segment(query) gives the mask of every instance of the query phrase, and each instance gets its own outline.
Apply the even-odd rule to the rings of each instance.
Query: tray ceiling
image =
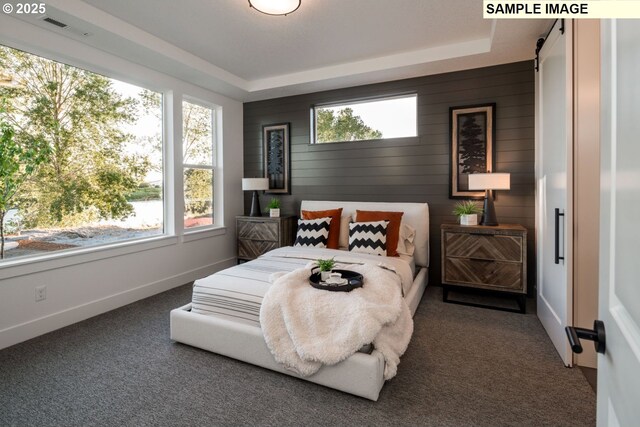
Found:
[[[251,100],[309,92],[531,59],[537,38],[551,25],[549,20],[486,20],[482,18],[482,2],[474,0],[395,0],[303,0],[299,10],[287,16],[268,16],[252,10],[246,0],[49,0],[47,4],[47,15],[70,25],[72,31],[56,28],[35,17],[27,17],[30,22],[53,31],[65,33],[88,44],[238,99]]]

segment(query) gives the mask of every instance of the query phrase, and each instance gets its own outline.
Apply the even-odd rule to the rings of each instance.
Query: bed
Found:
[[[273,271],[290,271],[308,262],[308,257],[298,255],[297,248],[288,247],[271,251],[258,259],[214,274],[195,283],[192,303],[172,310],[170,315],[171,337],[175,341],[196,347],[342,391],[376,401],[384,384],[383,374],[385,366],[384,357],[374,348],[370,353],[358,352],[337,364],[323,367],[312,376],[302,377],[293,373],[277,363],[266,344],[259,322],[260,296],[269,285],[267,277]],[[310,211],[343,208],[342,217],[355,213],[356,209],[361,210],[403,212],[402,221],[415,229],[415,249],[412,259],[394,259],[395,263],[408,265],[413,281],[402,292],[412,315],[416,310],[427,284],[429,257],[429,220],[427,203],[381,203],[314,201],[303,201],[300,209]],[[343,250],[314,248],[319,257],[333,256],[348,257],[350,253]],[[234,297],[233,292],[242,292],[254,296],[240,300]],[[216,289],[215,299],[208,293],[208,289]]]

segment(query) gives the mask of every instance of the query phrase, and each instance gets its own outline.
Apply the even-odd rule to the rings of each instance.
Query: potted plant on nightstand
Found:
[[[321,280],[326,281],[330,276],[331,272],[335,265],[335,261],[332,257],[331,259],[318,259],[316,262],[320,271]]]
[[[478,225],[478,215],[482,213],[482,209],[472,201],[469,200],[458,203],[454,208],[453,213],[454,214],[459,217],[460,225]]]
[[[270,217],[275,218],[280,217],[280,200],[276,198],[272,198],[269,203],[266,209],[267,210],[269,211],[270,215]]]

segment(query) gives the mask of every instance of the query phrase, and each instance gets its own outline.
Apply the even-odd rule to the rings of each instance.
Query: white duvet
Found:
[[[320,258],[325,259],[332,258],[342,265],[335,268],[341,268],[350,269],[351,265],[368,265],[381,266],[395,271],[401,280],[402,291],[405,296],[413,284],[413,271],[410,264],[405,257],[386,257],[326,248],[306,248],[289,246],[272,250],[260,257],[259,260],[281,260],[285,259],[314,261]]]
[[[272,284],[264,296],[260,311],[260,323],[267,345],[277,361],[302,376],[312,375],[324,365],[333,365],[351,356],[364,345],[372,343],[385,359],[384,379],[389,379],[395,376],[400,357],[408,346],[413,330],[413,322],[410,311],[402,296],[402,289],[409,287],[412,281],[410,268],[404,261],[367,255],[348,253],[334,257],[341,264],[336,268],[344,268],[361,273],[364,278],[364,286],[349,292],[332,292],[316,289],[307,284],[313,263],[291,272],[272,274]],[[324,257],[319,249],[284,248],[268,254],[283,257],[314,259]],[[334,256],[336,251],[327,250]]]

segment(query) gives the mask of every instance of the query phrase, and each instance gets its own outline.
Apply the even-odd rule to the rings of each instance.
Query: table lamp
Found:
[[[252,205],[250,215],[252,217],[257,217],[262,216],[260,207],[258,191],[267,190],[269,189],[269,178],[242,178],[242,187],[243,191],[253,191],[252,201]]]
[[[510,173],[475,173],[469,175],[468,185],[470,190],[485,190],[483,213],[482,219],[480,225],[491,226],[497,226],[498,224],[496,216],[492,191],[495,190],[510,190]]]

